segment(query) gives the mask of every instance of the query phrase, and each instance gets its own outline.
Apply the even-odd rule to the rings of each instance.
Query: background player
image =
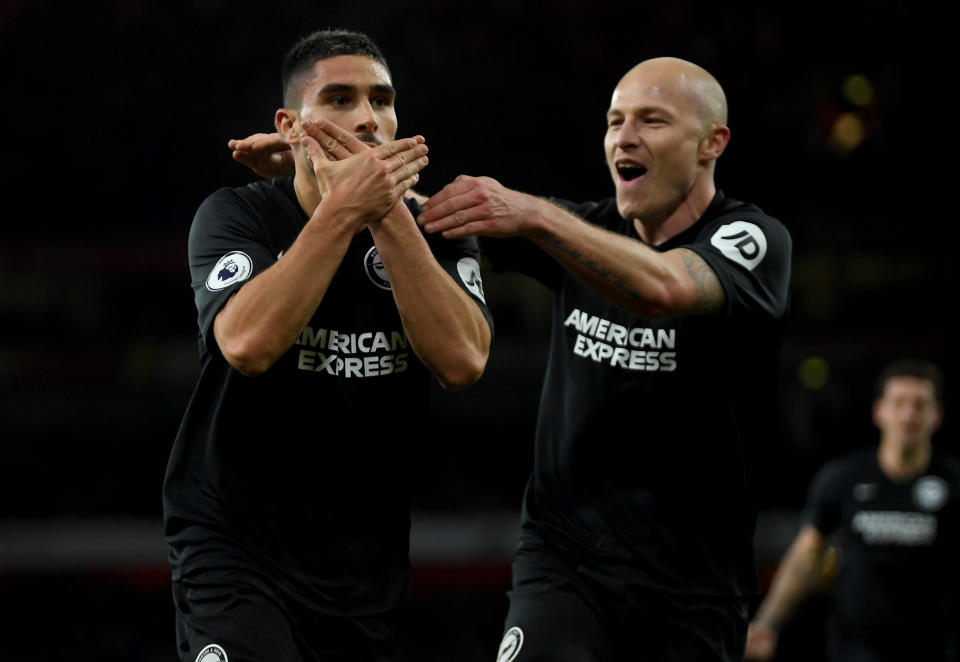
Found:
[[[812,484],[804,524],[787,553],[748,631],[747,660],[773,660],[780,632],[796,608],[820,581],[820,572],[831,540],[840,551],[840,571],[834,594],[834,608],[829,622],[827,642],[830,659],[839,662],[924,660],[933,662],[955,658],[960,616],[957,562],[960,557],[960,463],[933,450],[932,436],[942,423],[942,380],[939,368],[925,361],[899,360],[886,367],[879,377],[872,417],[881,434],[877,449],[864,449],[830,462],[819,471]]]
[[[426,239],[414,220],[418,205],[401,200],[427,162],[423,137],[396,140],[395,93],[383,54],[364,34],[344,31],[323,31],[307,36],[292,47],[283,61],[284,106],[276,114],[276,130],[293,149],[294,176],[213,193],[199,208],[190,231],[189,260],[199,320],[200,374],[170,456],[163,492],[166,534],[170,547],[179,654],[182,660],[388,660],[395,656],[394,612],[409,586],[407,445],[423,427],[431,374],[446,388],[461,388],[480,378],[489,352],[491,324],[480,284],[476,241]],[[302,127],[331,120],[349,129],[362,148],[354,157],[330,162]]]

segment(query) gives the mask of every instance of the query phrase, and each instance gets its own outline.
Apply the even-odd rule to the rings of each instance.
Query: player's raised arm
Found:
[[[420,170],[426,166],[426,148],[421,137],[391,142],[340,161],[328,159],[313,138],[304,135],[301,140],[308,154],[322,196],[305,227],[282,259],[239,289],[219,312],[214,323],[214,334],[223,355],[235,368],[248,375],[257,375],[265,371],[292,345],[319,304],[353,237],[365,224],[383,217],[416,181]]]
[[[445,389],[455,390],[466,387],[478,380],[484,371],[489,354],[491,339],[491,328],[478,303],[468,292],[483,302],[482,288],[479,284],[479,253],[457,255],[457,262],[452,274],[445,270],[437,260],[406,205],[399,204],[380,222],[368,224],[390,279],[392,291],[407,335],[417,355]],[[451,250],[455,247],[467,248],[462,242],[449,242]]]
[[[246,166],[265,179],[293,175],[295,171],[293,150],[278,132],[272,133],[256,133],[241,139],[232,139],[228,141],[228,147],[232,152],[233,159]]]
[[[584,221],[551,202],[506,188],[491,178],[461,176],[428,200],[418,221],[427,232],[439,232],[450,238],[475,235],[498,237],[525,236],[545,250],[566,268],[609,300],[638,315],[652,316],[716,312],[724,305],[724,291],[710,267],[691,250],[678,250],[659,253],[631,238],[612,233]]]

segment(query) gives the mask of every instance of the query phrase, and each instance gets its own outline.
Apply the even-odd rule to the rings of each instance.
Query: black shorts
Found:
[[[202,572],[173,582],[173,600],[176,612],[176,634],[180,662],[310,662],[317,660],[336,662],[387,662],[397,659],[395,614],[351,618],[316,613],[283,596],[255,573],[238,570]]]
[[[513,562],[513,587],[508,595],[510,602],[497,662],[739,662],[743,659],[750,602],[746,598],[689,596],[666,593],[634,584],[616,583],[606,571],[593,572],[559,554],[543,550],[521,549]]]

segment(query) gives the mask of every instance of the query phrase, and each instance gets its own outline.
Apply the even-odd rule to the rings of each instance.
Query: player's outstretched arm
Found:
[[[262,374],[293,344],[321,301],[354,235],[370,222],[382,218],[417,180],[419,171],[427,164],[421,158],[427,150],[421,137],[389,143],[342,161],[334,161],[324,157],[318,143],[308,136],[301,136],[323,196],[301,233],[280,260],[241,287],[220,310],[214,321],[214,334],[221,352],[230,364],[247,376]]]
[[[745,656],[745,660],[764,662],[773,658],[776,650],[779,632],[800,602],[819,584],[827,547],[823,536],[814,526],[807,524],[802,528],[789,549],[774,576],[770,589],[762,602],[749,626]]]
[[[551,255],[568,270],[615,304],[638,315],[655,316],[686,314],[706,314],[720,310],[725,302],[724,291],[714,271],[693,251],[680,249],[659,253],[637,241],[589,224],[548,201],[504,187],[491,178],[461,176],[428,200],[418,221],[427,232],[440,232],[450,238],[474,235],[497,237],[526,236]]]
[[[232,152],[232,156],[235,160],[251,169],[260,176],[266,179],[293,175],[295,171],[293,150],[278,132],[273,133],[256,133],[242,139],[231,139],[228,143],[228,147]]]
[[[242,139],[231,139],[228,143],[228,148],[232,150],[233,158],[266,179],[293,175],[295,171],[293,150],[278,132],[272,133],[256,133]],[[322,120],[316,124],[304,120],[304,125],[308,134],[313,132],[313,137],[333,148],[333,144],[323,140],[325,127],[328,131],[337,128],[337,135],[342,142],[336,142],[338,147],[343,147],[347,144],[358,144],[365,149],[369,148],[352,135],[340,129],[328,121]],[[345,158],[358,150],[336,149],[332,151],[324,150],[326,155],[331,159]],[[422,205],[428,198],[411,188],[406,195],[415,199]],[[334,152],[340,155],[334,157]]]

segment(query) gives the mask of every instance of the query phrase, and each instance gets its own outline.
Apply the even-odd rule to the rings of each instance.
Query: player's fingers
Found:
[[[478,202],[471,189],[455,184],[449,185],[422,205],[422,212],[416,220],[422,226],[439,221],[460,211],[475,207]]]
[[[477,221],[458,226],[451,229],[441,232],[441,236],[446,239],[457,239],[465,237],[492,234],[490,231],[493,226],[488,221]]]
[[[424,137],[419,135],[411,138],[400,139],[389,142],[377,147],[376,152],[377,157],[385,160],[390,158],[398,153],[408,151],[416,147],[417,145],[425,143]]]
[[[300,142],[303,146],[307,154],[315,168],[330,160],[325,153],[319,142],[307,134],[301,134]]]
[[[422,224],[423,229],[429,233],[441,232],[445,232],[452,229],[487,219],[488,215],[485,211],[477,207],[472,206],[468,208],[458,209],[436,220],[430,221]]]
[[[257,158],[249,152],[237,150],[233,150],[232,155],[233,159],[249,167],[253,167],[257,162]]]
[[[390,158],[385,162],[388,172],[393,172],[409,164],[415,163],[419,159],[426,156],[429,150],[425,144],[418,144],[411,149],[400,151]]]
[[[275,152],[289,150],[290,146],[279,133],[273,133],[269,134],[260,134],[254,139],[253,144],[255,149],[270,153]]]
[[[418,173],[430,162],[427,156],[423,155],[404,165],[398,167],[393,173],[394,181],[399,182],[407,179]]]
[[[256,133],[241,139],[232,139],[228,144],[232,149],[244,151],[256,151],[262,149],[264,142],[264,138],[270,134]]]
[[[252,143],[253,136],[249,136],[241,139],[230,139],[228,142],[228,147],[233,150],[249,150]]]
[[[371,148],[349,132],[330,121],[322,118],[316,121],[304,120],[302,126],[309,134],[319,141],[326,150],[340,159],[344,159],[354,154],[361,153]]]
[[[302,126],[303,130],[302,135],[308,135],[318,143],[326,153],[330,160],[341,160],[346,159],[353,155],[353,152],[340,142],[338,140],[336,136],[323,130],[315,123],[305,119]]]
[[[454,181],[446,185],[438,192],[429,198],[422,206],[423,214],[428,220],[438,218],[446,212],[447,208],[442,208],[439,214],[435,212],[436,208],[448,202],[453,198],[462,195],[471,188],[472,184],[476,178],[465,175],[459,175]]]
[[[409,177],[401,181],[394,187],[397,194],[402,196],[402,194],[409,190],[418,183],[420,176],[418,172],[416,172]]]

